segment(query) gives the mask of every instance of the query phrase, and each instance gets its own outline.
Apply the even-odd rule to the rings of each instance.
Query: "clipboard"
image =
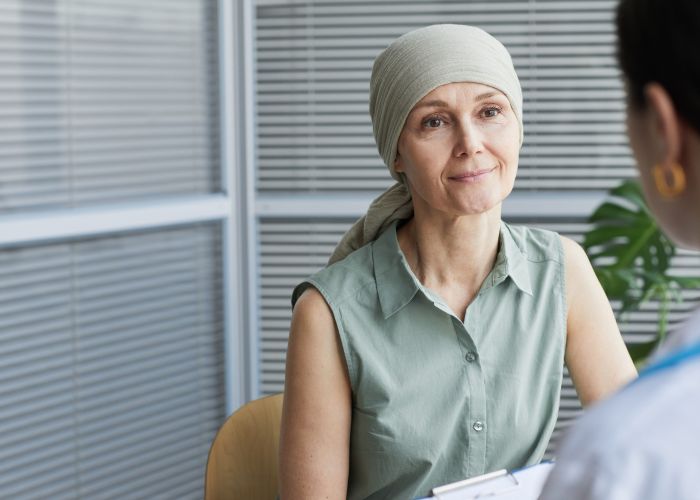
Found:
[[[433,488],[431,500],[471,500],[482,499],[515,500],[537,500],[548,476],[554,464],[553,462],[542,462],[542,463],[509,472],[505,469],[457,482]]]

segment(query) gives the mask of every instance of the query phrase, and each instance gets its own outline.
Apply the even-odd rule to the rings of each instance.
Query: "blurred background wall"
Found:
[[[283,390],[291,288],[304,277],[322,267],[342,232],[391,181],[374,147],[366,102],[372,59],[395,37],[413,28],[443,21],[481,26],[500,39],[510,50],[524,89],[525,139],[515,191],[503,209],[506,220],[549,228],[578,240],[588,227],[587,218],[608,189],[635,175],[624,132],[623,94],[614,60],[613,1],[492,0],[488,1],[224,0],[0,0],[0,498],[201,498],[207,450],[215,432],[227,414],[249,399]],[[621,325],[627,343],[648,341],[657,327],[653,302]],[[580,411],[571,382],[565,379],[557,435]],[[673,266],[686,275],[700,270],[698,256],[680,252]],[[672,308],[671,324],[683,319],[697,296]]]

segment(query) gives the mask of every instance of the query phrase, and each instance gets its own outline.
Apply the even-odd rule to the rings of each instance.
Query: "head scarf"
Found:
[[[507,97],[519,124],[521,145],[523,137],[521,87],[508,51],[499,41],[481,29],[471,26],[444,24],[425,27],[404,34],[387,47],[374,61],[370,85],[370,112],[375,140],[380,154],[396,183],[371,203],[366,215],[359,219],[343,237],[330,258],[329,264],[336,262],[362,246],[374,240],[394,221],[411,218],[413,212],[411,197],[405,178],[394,170],[398,140],[408,115],[417,102],[437,87],[453,82],[471,82],[483,84],[499,90]]]

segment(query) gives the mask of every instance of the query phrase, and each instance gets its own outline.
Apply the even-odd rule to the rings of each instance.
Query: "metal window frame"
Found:
[[[219,34],[218,47],[220,100],[220,146],[222,192],[199,195],[170,196],[161,200],[142,200],[74,208],[49,209],[33,212],[0,215],[0,250],[30,245],[73,241],[79,239],[206,222],[219,222],[222,226],[224,284],[225,406],[228,414],[257,395],[257,378],[249,375],[257,372],[257,346],[254,341],[256,324],[250,311],[257,311],[257,301],[249,301],[246,290],[255,290],[255,224],[251,223],[253,183],[253,131],[249,124],[235,119],[237,115],[253,116],[249,96],[253,94],[249,82],[253,82],[252,59],[252,23],[244,21],[252,16],[252,2],[248,0],[217,0]],[[242,58],[245,77],[236,70]],[[234,41],[234,33],[243,34]],[[244,109],[240,110],[240,103],[245,103]]]
[[[221,220],[228,216],[230,201],[220,194],[182,197],[175,197],[156,202],[142,201],[77,208],[14,214],[0,216],[0,248],[64,241],[111,234]]]
[[[253,207],[255,198],[254,75],[254,26],[253,22],[254,10],[252,0],[219,0],[219,46],[221,118],[222,172],[223,188],[229,202],[229,211],[224,227],[225,305],[225,341],[226,405],[228,414],[259,395],[258,371],[259,361],[257,309],[257,230]]]

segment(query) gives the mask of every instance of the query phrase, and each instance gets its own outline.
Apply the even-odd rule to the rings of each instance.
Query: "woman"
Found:
[[[478,28],[440,24],[411,32],[394,41],[374,62],[370,87],[370,113],[379,153],[398,183],[373,203],[366,216],[353,226],[330,259],[334,263],[296,288],[289,344],[280,455],[281,498],[411,498],[429,493],[434,486],[497,469],[539,462],[556,422],[564,357],[584,405],[605,396],[635,375],[607,301],[583,251],[575,243],[550,232],[511,226],[501,222],[501,204],[513,187],[523,135],[521,89],[508,52],[497,40]]]
[[[543,492],[544,499],[687,500],[700,498],[697,481],[700,468],[700,334],[700,312],[696,312],[680,329],[672,333],[648,368],[641,373],[639,379],[589,413],[576,425],[560,451],[558,462]],[[687,53],[700,46],[700,4],[695,0],[624,0],[619,4],[617,19],[619,61],[626,80],[628,134],[647,201],[657,221],[666,234],[679,245],[700,251],[700,59]]]

